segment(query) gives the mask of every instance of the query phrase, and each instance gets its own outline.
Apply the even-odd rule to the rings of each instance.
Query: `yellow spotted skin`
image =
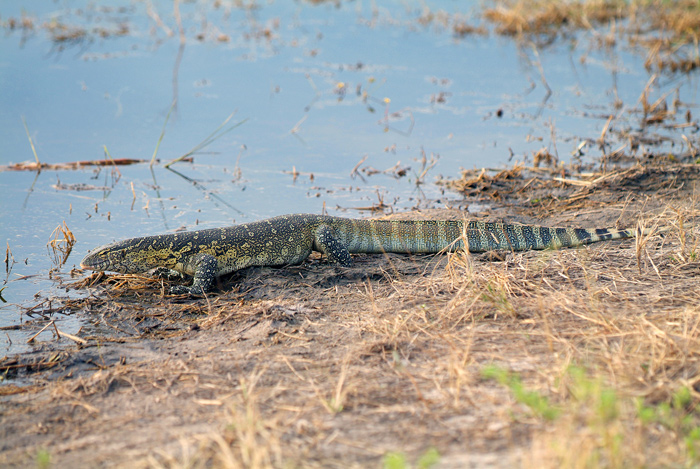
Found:
[[[171,269],[194,277],[192,287],[178,286],[171,288],[171,293],[196,295],[210,290],[216,277],[251,266],[276,266],[302,263],[314,250],[325,254],[329,260],[346,266],[352,264],[351,253],[433,253],[463,249],[466,240],[469,252],[482,252],[494,250],[536,250],[578,246],[599,241],[634,237],[636,233],[631,230],[556,228],[462,220],[358,220],[336,217],[305,214],[293,214],[235,226],[128,239],[98,248],[82,260],[81,267],[93,270],[126,273],[141,273],[157,268]]]

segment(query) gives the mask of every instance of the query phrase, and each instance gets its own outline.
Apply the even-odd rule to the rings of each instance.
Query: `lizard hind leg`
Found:
[[[187,294],[191,296],[196,296],[201,295],[212,289],[213,284],[218,272],[218,262],[217,258],[209,254],[202,253],[195,255],[191,262],[195,272],[192,286],[189,287],[181,285],[175,286],[170,289],[170,294]]]
[[[326,255],[331,262],[338,263],[346,267],[352,265],[352,259],[346,246],[336,237],[331,228],[325,225],[321,225],[315,230],[314,237],[314,248],[320,252]]]

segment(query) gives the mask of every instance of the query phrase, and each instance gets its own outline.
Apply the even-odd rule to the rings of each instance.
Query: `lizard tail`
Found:
[[[510,250],[514,251],[554,249],[579,246],[609,240],[632,238],[661,231],[667,231],[668,228],[660,229],[651,228],[642,230],[626,229],[621,230],[613,229],[556,228],[524,225],[513,225],[497,223],[471,222],[466,226],[465,234],[470,252],[482,252],[494,250]]]

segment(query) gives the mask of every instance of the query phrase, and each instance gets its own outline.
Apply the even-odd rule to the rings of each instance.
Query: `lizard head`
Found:
[[[109,271],[121,273],[128,273],[132,274],[145,272],[158,267],[171,267],[175,264],[163,256],[163,252],[146,247],[143,238],[133,238],[99,247],[84,258],[80,265],[82,269],[88,269],[98,271]]]

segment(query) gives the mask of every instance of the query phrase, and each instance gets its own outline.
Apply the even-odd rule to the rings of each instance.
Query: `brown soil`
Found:
[[[315,256],[300,266],[248,269],[225,279],[219,290],[205,299],[185,300],[162,295],[164,281],[132,276],[94,275],[74,286],[90,290],[92,296],[75,305],[92,324],[79,334],[87,344],[40,351],[0,362],[11,380],[0,389],[0,465],[14,467],[50,463],[59,467],[141,466],[306,467],[428,466],[432,456],[444,467],[576,466],[580,461],[653,466],[698,462],[686,440],[700,421],[694,407],[700,400],[700,378],[698,229],[684,224],[698,217],[695,192],[700,173],[697,164],[660,168],[637,167],[604,177],[591,176],[587,185],[556,181],[521,168],[496,177],[468,173],[450,184],[465,191],[480,187],[471,200],[497,201],[490,218],[559,226],[671,225],[668,234],[559,251],[507,253],[500,259],[485,255],[356,256],[352,268],[340,268]],[[571,365],[582,368],[594,389],[613,390],[616,413],[600,427],[594,392],[581,394]],[[554,417],[517,393],[519,382],[557,411]],[[668,410],[665,420],[644,421],[632,405]],[[461,217],[461,212],[435,211],[402,215],[410,218]],[[690,402],[674,407],[679,388],[689,390]],[[511,378],[490,379],[487,370],[495,366]],[[681,410],[692,426],[671,418]]]

